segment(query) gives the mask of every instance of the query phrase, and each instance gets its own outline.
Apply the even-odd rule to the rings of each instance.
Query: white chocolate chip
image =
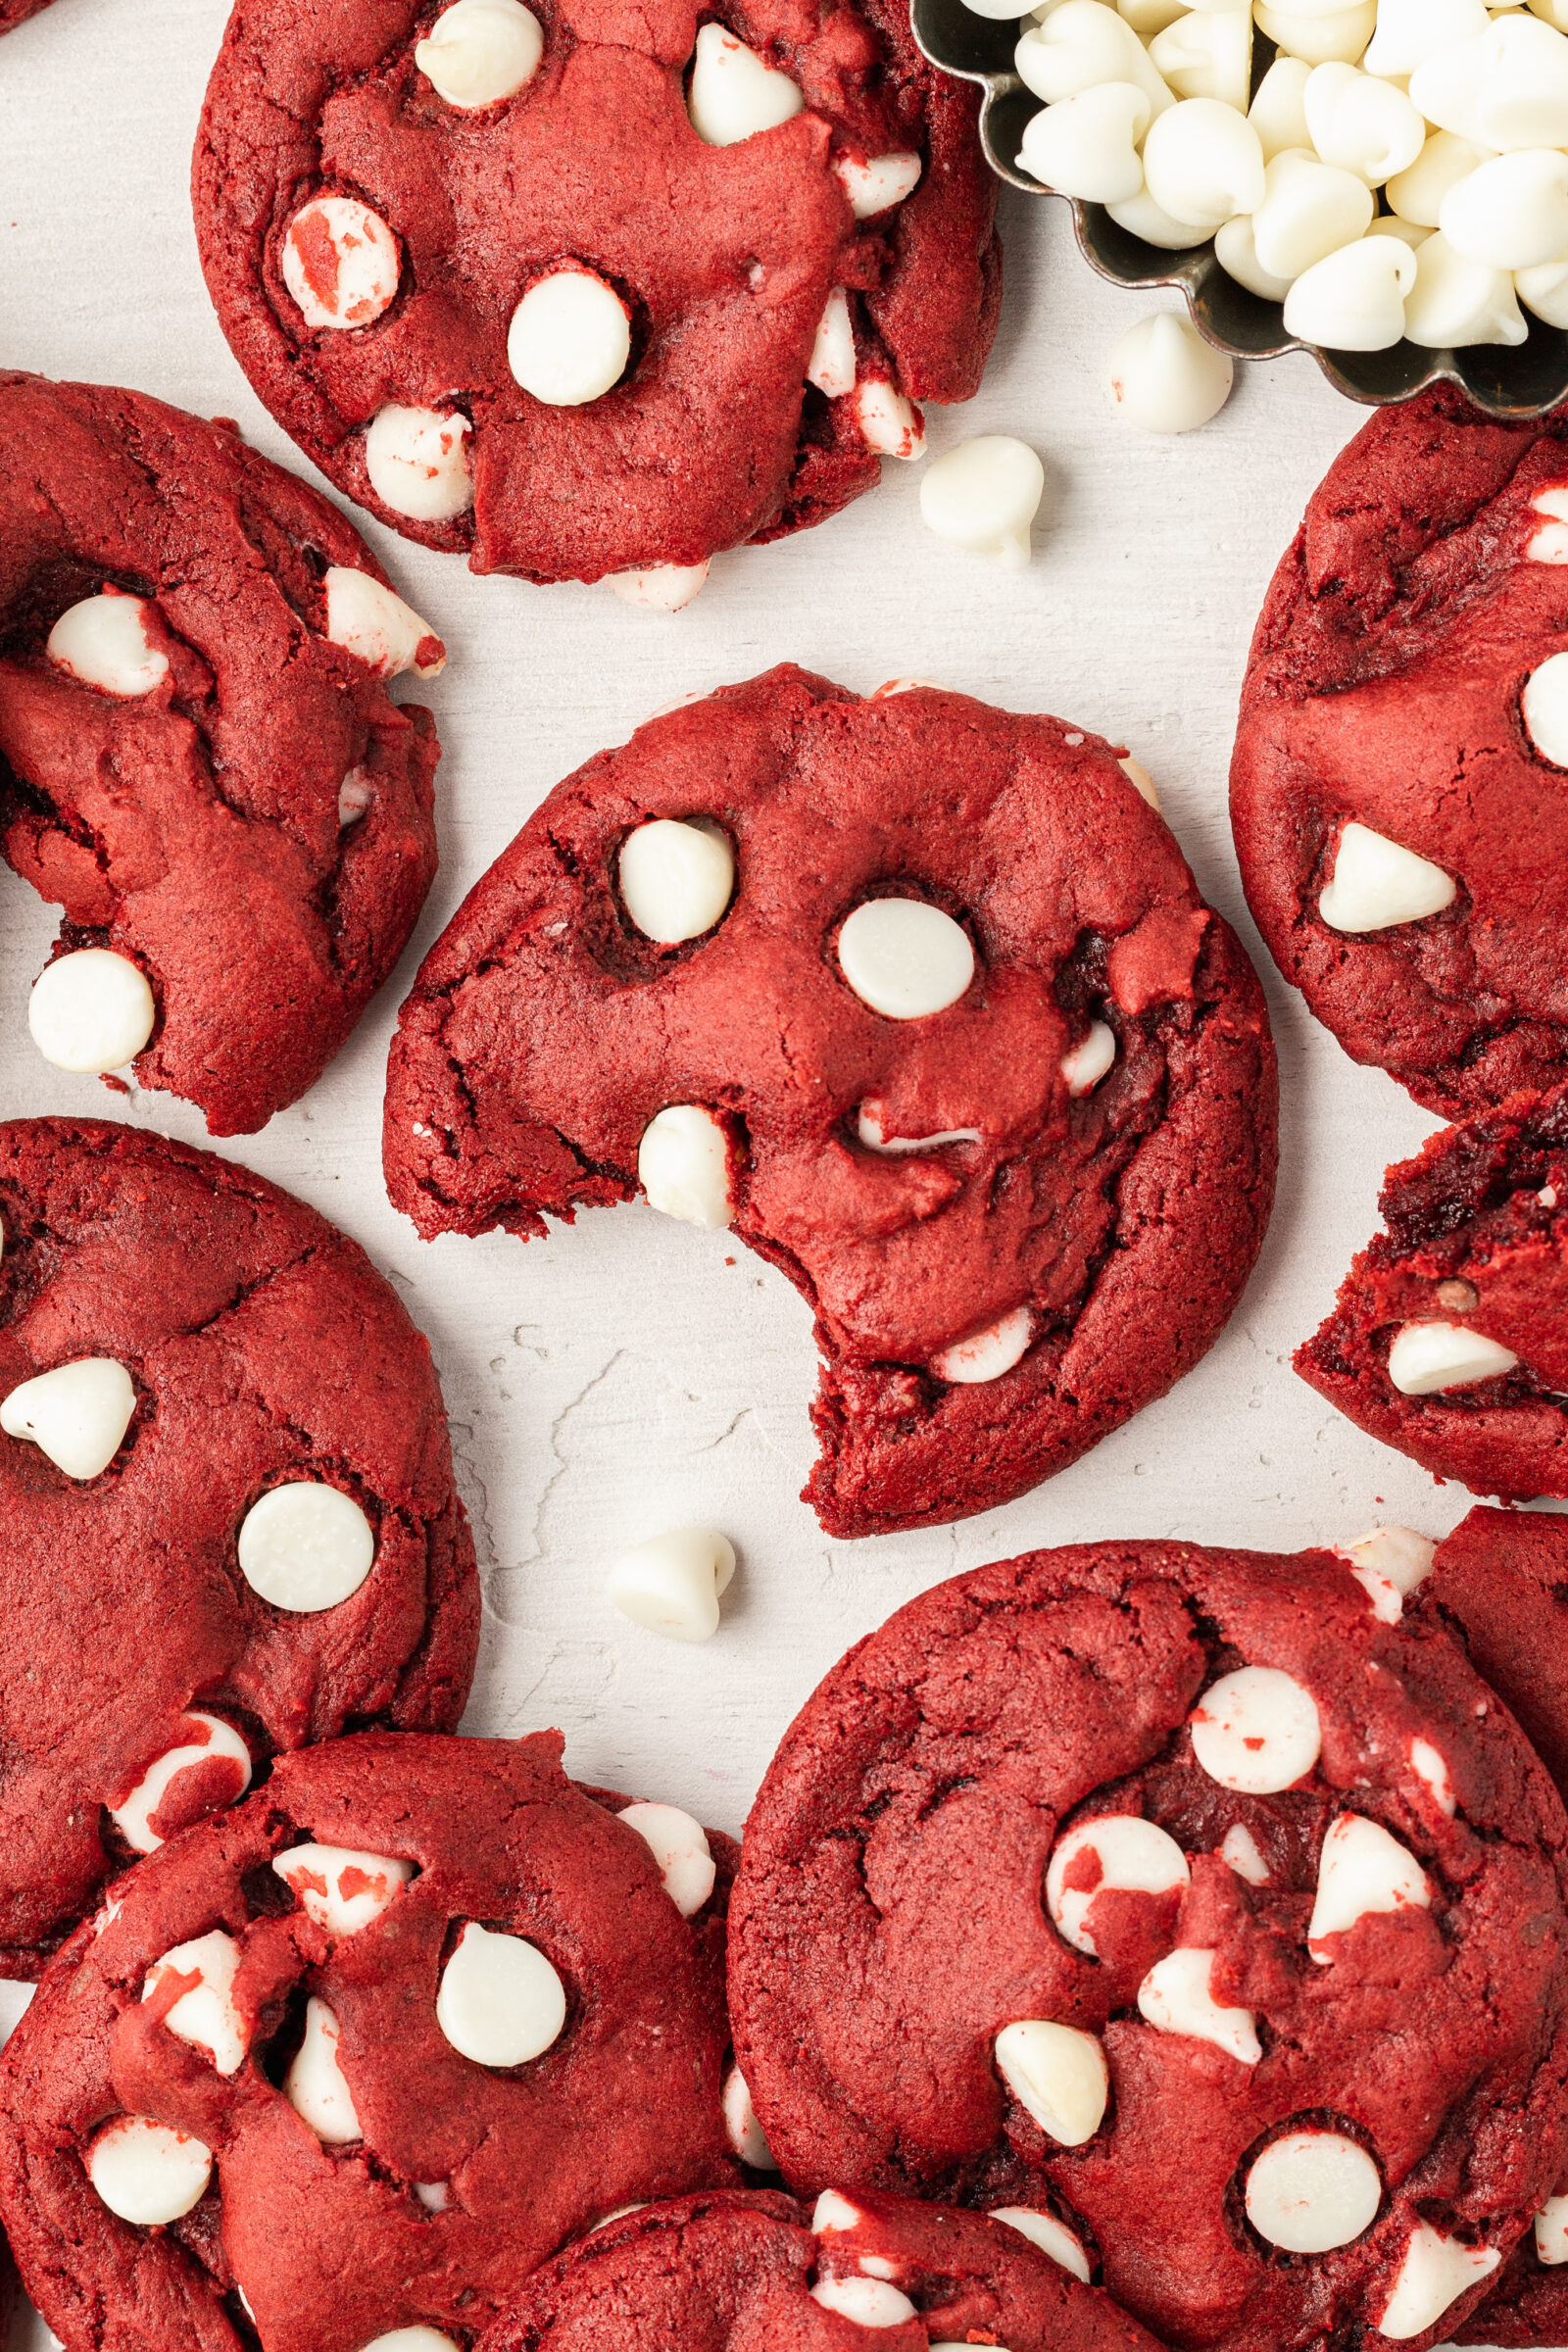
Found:
[[[566,2020],[565,1992],[560,1976],[545,1954],[529,1941],[468,1922],[464,1928],[442,1975],[436,2005],[437,2023],[451,2046],[479,2066],[514,2068],[537,2058],[558,2040]]]
[[[1373,217],[1375,198],[1362,178],[1300,151],[1285,150],[1266,167],[1264,200],[1251,217],[1251,236],[1257,267],[1272,279],[1289,284],[1330,254],[1365,235]]]
[[[28,1004],[28,1029],[41,1054],[54,1066],[79,1074],[102,1075],[131,1063],[147,1045],[156,1022],[156,1004],[147,977],[135,963],[112,951],[94,948],[72,951],[53,959],[33,985]]]
[[[920,900],[893,897],[867,901],[856,907],[841,926],[837,944],[837,961],[852,990],[874,1011],[890,1019],[910,1020],[936,1015],[958,1002],[970,987],[975,967],[974,950],[964,929],[943,910]]]
[[[240,1525],[237,1542],[238,1565],[248,1585],[273,1606],[296,1614],[334,1608],[359,1590],[371,1570],[375,1549],[375,1534],[360,1504],[336,1488],[319,1481],[299,1480],[270,1489],[253,1504]]]
[[[1199,225],[1178,220],[1156,204],[1146,189],[1126,203],[1112,204],[1106,208],[1109,217],[1130,233],[1163,250],[1186,251],[1205,243],[1208,232]]]
[[[699,138],[709,145],[727,146],[782,124],[801,112],[806,102],[801,87],[784,73],[768,68],[760,57],[719,24],[704,24],[697,37],[687,102],[690,119]]]
[[[1416,257],[1408,245],[1396,235],[1380,233],[1375,232],[1323,258],[1297,279],[1286,299],[1284,322],[1288,334],[1299,341],[1338,350],[1364,352],[1392,348],[1404,334],[1404,301],[1415,282]]]
[[[1410,100],[1431,122],[1495,150],[1551,150],[1568,143],[1568,43],[1558,31],[1525,15],[1498,20],[1474,37],[1448,44],[1414,69],[1409,89]]]
[[[1337,849],[1333,877],[1321,894],[1318,908],[1320,918],[1328,927],[1347,935],[1361,934],[1426,918],[1452,904],[1457,894],[1452,876],[1415,853],[1352,820],[1344,826]]]
[[[1440,1751],[1428,1740],[1418,1738],[1412,1740],[1409,1751],[1411,1767],[1417,1778],[1424,1783],[1441,1811],[1451,1818],[1456,1810],[1456,1800],[1446,1763]]]
[[[465,441],[472,426],[464,414],[389,404],[380,410],[367,430],[365,448],[367,471],[374,493],[394,513],[420,521],[445,521],[472,507],[474,488]]]
[[[1081,2242],[1051,2212],[1018,2206],[990,2209],[989,2218],[1015,2230],[1052,2260],[1087,2285],[1091,2280],[1091,2268]]]
[[[147,2118],[122,2115],[106,2125],[94,2137],[85,2160],[88,2178],[101,2202],[121,2220],[141,2227],[166,2226],[189,2213],[205,2194],[211,2175],[212,2151],[192,2135]]]
[[[1060,0],[1047,19],[1025,32],[1015,48],[1015,70],[1032,93],[1050,106],[1110,81],[1130,82],[1145,92],[1156,116],[1172,107],[1173,95],[1133,29],[1098,0]]]
[[[231,1993],[241,1957],[239,1945],[226,1933],[217,1930],[174,1947],[154,1962],[145,1980],[141,1997],[144,2003],[160,1991],[169,1977],[195,1977],[197,1982],[174,2001],[163,2018],[164,2027],[178,2038],[209,2053],[220,2076],[232,2077],[243,2064],[247,2051],[246,2025]]]
[[[1046,1895],[1049,1914],[1063,1938],[1076,1949],[1092,1957],[1100,1957],[1087,1918],[1102,1892],[1139,1892],[1157,1894],[1185,1887],[1191,1882],[1188,1861],[1178,1844],[1159,1826],[1139,1816],[1105,1815],[1079,1822],[1055,1843],[1046,1874]],[[1092,1851],[1099,1861],[1100,1877],[1091,1888],[1066,1886],[1066,1880],[1085,1851]]]
[[[1429,1880],[1414,1856],[1381,1825],[1359,1814],[1338,1814],[1326,1834],[1320,1857],[1315,1902],[1306,1936],[1311,1959],[1326,1966],[1336,1957],[1325,1938],[1348,1931],[1363,1916],[1414,1907],[1429,1909],[1432,1900]]]
[[[429,36],[416,45],[414,62],[447,103],[464,110],[482,108],[513,96],[534,77],[543,55],[543,34],[538,19],[518,0],[456,0],[436,20]]]
[[[416,2199],[425,2210],[432,2213],[446,2212],[451,2203],[450,2183],[446,2180],[428,2181],[416,2181],[413,2183]]]
[[[665,1891],[683,1918],[692,1918],[710,1898],[717,1874],[704,1828],[695,1818],[678,1808],[662,1803],[639,1802],[621,1810],[616,1817],[643,1839],[659,1868]]]
[[[1113,1065],[1116,1054],[1115,1033],[1103,1021],[1095,1021],[1082,1041],[1063,1057],[1060,1066],[1069,1096],[1076,1099],[1092,1094]]]
[[[983,1142],[982,1130],[974,1128],[936,1131],[923,1136],[908,1138],[888,1135],[885,1128],[885,1107],[879,1102],[867,1102],[859,1105],[857,1116],[857,1131],[859,1142],[873,1152],[889,1156],[927,1152],[955,1144]]]
[[[415,1874],[413,1862],[361,1850],[312,1843],[287,1848],[272,1858],[271,1870],[290,1887],[309,1918],[336,1938],[358,1934],[384,1912]]]
[[[1446,1322],[1425,1321],[1403,1325],[1389,1350],[1388,1371],[1391,1384],[1404,1396],[1419,1396],[1439,1394],[1505,1375],[1516,1367],[1518,1358],[1512,1351],[1473,1331]]]
[[[1490,28],[1485,0],[1381,0],[1376,31],[1363,62],[1368,74],[1386,76],[1407,76],[1438,52]]]
[[[726,2136],[735,2155],[754,2170],[777,2172],[779,2168],[769,2149],[745,2081],[738,2067],[732,2067],[723,2085],[721,2106]]]
[[[402,257],[397,237],[380,216],[357,199],[327,195],[311,200],[294,216],[281,246],[281,275],[308,327],[318,330],[352,330],[368,325],[383,315],[397,294]]]
[[[1275,2139],[1262,2150],[1248,2174],[1245,2195],[1247,2214],[1254,2230],[1269,2243],[1294,2254],[1319,2254],[1352,2242],[1371,2225],[1382,2199],[1382,2182],[1375,2163],[1357,2143],[1341,2134],[1323,2131],[1299,2131]]]
[[[1250,107],[1253,26],[1250,8],[1193,8],[1154,36],[1150,45],[1150,59],[1178,98],[1217,100],[1245,115]]]
[[[1327,10],[1299,0],[1295,8],[1283,9],[1265,5],[1265,0],[1256,0],[1253,12],[1257,29],[1275,42],[1282,51],[1314,65],[1337,60],[1353,63],[1362,58],[1376,25],[1376,0],[1360,0],[1358,5]]]
[[[711,1231],[729,1226],[735,1211],[728,1135],[722,1123],[703,1105],[669,1105],[655,1115],[643,1132],[638,1150],[638,1178],[650,1205],[662,1213]]]
[[[1145,188],[1144,165],[1139,151],[1153,116],[1150,98],[1136,84],[1120,80],[1101,83],[1039,111],[1024,125],[1017,165],[1059,194],[1085,201],[1121,205],[1135,200]]]
[[[1556,766],[1568,766],[1568,652],[1550,656],[1530,674],[1523,689],[1521,707],[1525,728],[1535,749]]]
[[[1140,2014],[1154,2030],[1204,2040],[1222,2049],[1246,2066],[1256,2065],[1262,2057],[1253,2013],[1244,2007],[1220,2005],[1210,1991],[1210,1973],[1217,1954],[1213,1949],[1180,1948],[1169,1953],[1147,1974],[1136,1997]]]
[[[809,2227],[813,2234],[852,2230],[859,2227],[864,2217],[860,2211],[840,2193],[831,2189],[820,2192],[815,2202]]]
[[[1568,564],[1568,484],[1548,489],[1538,495],[1534,503],[1534,512],[1548,518],[1542,529],[1537,531],[1526,549],[1528,560],[1553,565]]]
[[[1294,1786],[1313,1769],[1321,1748],[1321,1731],[1317,1708],[1309,1692],[1291,1676],[1277,1669],[1248,1666],[1222,1677],[1204,1691],[1189,1721],[1193,1749],[1200,1766],[1220,1785],[1248,1794],[1270,1794]]]
[[[930,1358],[930,1369],[937,1378],[953,1385],[984,1385],[1004,1376],[1019,1362],[1031,1344],[1034,1326],[1032,1313],[1027,1305],[1020,1305],[980,1331],[942,1349]]]
[[[1389,82],[1340,60],[1314,67],[1305,88],[1303,106],[1313,147],[1324,162],[1353,172],[1372,187],[1410,168],[1422,153],[1427,133],[1426,122],[1406,94]]]
[[[360,2348],[360,2352],[462,2352],[455,2339],[424,2324],[416,2324],[380,2334],[366,2345]]]
[[[86,1358],[64,1364],[17,1386],[0,1402],[0,1432],[34,1445],[67,1476],[82,1482],[98,1477],[118,1452],[135,1409],[135,1391],[125,1366],[111,1358]]]
[[[924,453],[925,441],[921,412],[887,380],[880,377],[865,377],[858,380],[852,397],[857,424],[868,448],[877,454],[906,461],[918,460]]]
[[[165,1841],[150,1824],[159,1813],[171,1785],[185,1769],[205,1765],[220,1757],[235,1766],[236,1784],[230,1803],[242,1796],[251,1785],[252,1767],[249,1752],[239,1734],[224,1720],[193,1710],[183,1720],[199,1736],[169,1750],[154,1761],[119,1806],[109,1808],[110,1818],[136,1854],[150,1853]]]
[[[1389,179],[1386,192],[1395,214],[1410,223],[1437,229],[1444,201],[1451,187],[1475,170],[1480,164],[1491,159],[1492,151],[1442,129],[1429,135],[1417,160],[1402,172]]]
[[[1568,260],[1549,263],[1514,273],[1514,285],[1519,300],[1545,323],[1558,328],[1568,327]]]
[[[1129,756],[1122,756],[1118,760],[1118,764],[1129,781],[1149,807],[1159,813],[1160,804],[1157,789],[1149,773],[1137,760]]]
[[[710,563],[706,559],[693,565],[662,565],[607,575],[605,583],[619,600],[650,611],[672,613],[693,602],[707,582]]]
[[[340,831],[344,831],[359,823],[373,803],[375,796],[373,784],[364,767],[356,767],[345,775],[338,793],[338,821]]]
[[[107,590],[69,607],[52,627],[45,648],[48,661],[82,683],[121,698],[137,698],[155,689],[170,673],[168,655],[149,644],[144,627],[149,606],[139,598]]]
[[[611,1571],[606,1590],[612,1604],[632,1621],[652,1631],[685,1642],[707,1641],[718,1630],[718,1601],[733,1578],[736,1553],[726,1538],[716,1530],[693,1526],[652,1539],[623,1555]]]
[[[336,2014],[323,1999],[313,1995],[307,2000],[304,2038],[283,2079],[284,2095],[305,2124],[324,2145],[342,2145],[361,2139],[363,2133],[350,2089],[341,2070],[338,2053],[341,2030]]]
[[[579,266],[564,265],[536,280],[525,292],[513,314],[508,335],[508,366],[519,386],[547,406],[585,406],[607,393],[621,378],[630,357],[630,318],[622,298],[598,274]]]
[[[847,194],[855,219],[862,220],[876,217],[906,200],[919,182],[923,169],[920,155],[910,152],[894,152],[860,162],[843,154],[834,157],[833,168]]]
[[[1502,2257],[1497,2249],[1474,2246],[1443,2234],[1424,2222],[1417,2222],[1408,2242],[1391,2294],[1376,2324],[1378,2333],[1397,2341],[1421,2334],[1436,2324],[1459,2296],[1497,2267]]]
[[[1252,219],[1239,214],[1221,226],[1214,236],[1214,256],[1230,276],[1265,301],[1283,303],[1293,281],[1287,277],[1276,277],[1264,270],[1257,257]]]
[[[1288,148],[1311,149],[1311,135],[1306,122],[1304,101],[1305,85],[1313,69],[1303,60],[1281,54],[1275,59],[1261,80],[1248,115],[1258,134],[1266,163]]]
[[[1538,2259],[1545,2267],[1557,2267],[1568,2262],[1568,2195],[1559,2195],[1547,2200],[1536,2217],[1534,2228],[1535,2246]]]
[[[1216,416],[1229,397],[1234,381],[1234,362],[1204,341],[1191,321],[1172,312],[1160,312],[1139,322],[1119,339],[1110,357],[1110,385],[1114,402],[1131,422],[1150,432],[1179,433],[1197,429]]]
[[[1044,497],[1045,470],[1035,450],[1009,435],[980,435],[959,444],[934,461],[924,473],[920,488],[921,514],[928,527],[939,537],[970,553],[986,556],[1007,570],[1023,569],[1030,561],[1030,530]]]
[[[729,903],[734,884],[734,857],[727,837],[719,830],[688,821],[657,819],[638,826],[623,842],[617,861],[617,878],[623,903],[634,924],[647,937],[662,945],[678,944],[701,936],[718,922]]]
[[[1452,187],[1443,200],[1439,223],[1449,244],[1461,255],[1506,272],[1561,262],[1568,256],[1568,157],[1554,148],[1505,153],[1486,162]]]
[[[1108,2076],[1102,2047],[1096,2035],[1054,2022],[1030,2020],[1009,2024],[996,2035],[996,2063],[1010,2091],[1047,2135],[1062,2146],[1078,2146],[1092,2137],[1101,2125],[1108,2098]]]
[[[421,678],[436,675],[445,664],[445,651],[427,623],[389,588],[367,570],[332,565],[323,578],[327,639],[367,664],[378,676],[389,679],[413,667]]]
[[[846,396],[854,390],[857,367],[854,334],[846,290],[836,285],[829,294],[817,328],[806,373],[807,380],[830,399]]]
[[[825,2309],[838,2314],[866,2328],[881,2328],[899,2326],[917,2317],[915,2306],[901,2290],[879,2279],[862,2276],[820,2278],[809,2290],[813,2299]]]
[[[1220,1856],[1235,1874],[1250,1885],[1259,1886],[1269,1883],[1271,1873],[1251,1832],[1244,1824],[1235,1824],[1227,1832],[1219,1849]]]
[[[1415,1590],[1431,1568],[1436,1544],[1410,1530],[1396,1527],[1378,1529],[1332,1549],[1348,1565],[1351,1574],[1361,1586],[1379,1622],[1392,1625],[1400,1622],[1403,1599]]]
[[[1211,232],[1236,213],[1254,213],[1264,200],[1264,166],[1260,136],[1246,116],[1215,99],[1197,98],[1180,101],[1153,121],[1144,144],[1144,164],[1149,192],[1163,209],[1179,220],[1190,220]]]

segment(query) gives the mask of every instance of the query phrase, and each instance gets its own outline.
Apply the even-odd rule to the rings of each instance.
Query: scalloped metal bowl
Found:
[[[919,48],[935,66],[983,89],[980,129],[985,155],[1000,179],[1027,193],[1070,203],[1078,245],[1098,273],[1126,288],[1172,286],[1183,291],[1196,324],[1211,343],[1236,358],[1262,361],[1297,350],[1309,350],[1330,381],[1349,398],[1369,406],[1396,403],[1440,380],[1457,383],[1480,409],[1499,417],[1529,417],[1568,400],[1568,334],[1531,318],[1528,341],[1518,347],[1481,346],[1436,352],[1405,342],[1378,353],[1340,353],[1298,342],[1285,331],[1282,307],[1251,294],[1222,269],[1209,242],[1182,254],[1151,246],[1119,226],[1101,205],[1063,199],[1016,165],[1024,126],[1042,103],[1023,84],[1012,64],[1019,24],[983,19],[958,0],[911,0],[911,24]],[[1260,73],[1272,51],[1260,38]]]

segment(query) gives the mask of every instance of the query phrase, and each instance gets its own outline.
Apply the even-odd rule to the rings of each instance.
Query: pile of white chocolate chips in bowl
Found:
[[[1254,0],[1044,0],[1023,23],[1015,68],[1043,105],[1024,129],[1018,165],[1059,194],[1102,205],[1129,233],[1175,253],[1212,241],[1221,268],[1257,297],[1282,304],[1288,335],[1341,351],[1384,351],[1404,339],[1433,350],[1526,341],[1532,314],[1553,327],[1568,327],[1568,0],[1490,8],[1484,0],[1295,0],[1283,9]],[[967,0],[977,14],[1007,19],[1014,11],[997,0]]]

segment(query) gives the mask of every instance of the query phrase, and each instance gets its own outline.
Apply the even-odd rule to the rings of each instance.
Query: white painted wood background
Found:
[[[1102,285],[1073,249],[1064,207],[1004,192],[1006,299],[996,353],[980,398],[929,419],[933,452],[978,430],[1008,431],[1035,444],[1049,474],[1032,569],[1018,577],[950,552],[919,521],[916,469],[888,463],[880,494],[785,545],[721,558],[697,605],[669,619],[635,613],[604,590],[483,579],[355,515],[401,589],[448,641],[450,666],[428,689],[445,749],[437,782],[442,869],[405,961],[322,1082],[259,1136],[218,1146],[309,1200],[364,1243],[433,1343],[485,1585],[485,1639],[466,1731],[497,1736],[559,1725],[575,1774],[673,1801],[736,1832],[772,1748],[797,1707],[845,1647],[915,1592],[956,1571],[1041,1544],[1136,1534],[1287,1548],[1351,1535],[1384,1518],[1445,1533],[1469,1502],[1349,1427],[1293,1375],[1288,1355],[1324,1314],[1349,1256],[1373,1229],[1380,1172],[1434,1127],[1391,1080],[1353,1066],[1275,977],[1245,915],[1226,818],[1226,771],[1245,653],[1265,584],[1318,477],[1362,419],[1301,358],[1249,370],[1217,422],[1180,441],[1138,436],[1110,411],[1106,357],[1118,332],[1158,301]],[[916,672],[1019,710],[1048,710],[1126,742],[1150,769],[1205,894],[1242,930],[1269,987],[1285,1105],[1279,1204],[1258,1271],[1226,1335],[1190,1379],[1071,1470],[1011,1506],[956,1527],[854,1544],[829,1542],[797,1498],[812,1455],[806,1411],[814,1366],[807,1309],[780,1274],[639,1205],[591,1212],[543,1241],[419,1242],[383,1197],[378,1149],[382,1073],[396,1009],[423,953],[466,892],[554,782],[677,695],[748,676],[786,658],[863,690]],[[189,148],[228,0],[63,0],[0,42],[0,359],[56,376],[128,384],[201,414],[228,414],[272,458],[311,473],[256,400],[219,332],[199,272],[187,198]],[[200,1146],[202,1117],[167,1096],[122,1097],[46,1066],[25,1032],[25,998],[54,935],[54,912],[0,867],[0,1117],[54,1112],[125,1117]],[[717,1639],[696,1649],[663,1642],[617,1618],[603,1596],[607,1566],[630,1542],[698,1519],[724,1527],[742,1555]],[[13,2352],[53,2341],[24,2315]],[[0,2020],[16,2015],[21,1989],[0,1988]]]

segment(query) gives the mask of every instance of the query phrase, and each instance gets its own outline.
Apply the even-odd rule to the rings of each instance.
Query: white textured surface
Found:
[[[919,522],[919,467],[887,464],[881,494],[786,545],[719,559],[700,600],[676,617],[649,616],[600,590],[488,580],[360,520],[402,591],[448,640],[446,674],[395,690],[435,708],[446,752],[438,778],[442,870],[405,963],[323,1081],[260,1136],[219,1146],[307,1199],[362,1240],[431,1338],[487,1590],[483,1654],[466,1729],[494,1735],[560,1725],[573,1771],[737,1831],[774,1742],[816,1681],[853,1640],[940,1577],[1035,1544],[1125,1534],[1280,1546],[1349,1538],[1384,1520],[1445,1533],[1468,1504],[1334,1415],[1289,1371],[1289,1351],[1320,1319],[1350,1254],[1373,1229],[1379,1175],[1433,1126],[1389,1079],[1354,1068],[1265,967],[1281,1055],[1285,1109],[1279,1204],[1258,1273],[1227,1335],[1186,1383],[1064,1475],[1007,1508],[952,1528],[851,1545],[827,1541],[797,1497],[811,1459],[806,1408],[814,1369],[807,1309],[782,1278],[730,1242],[631,1207],[595,1212],[526,1248],[503,1236],[423,1246],[384,1200],[377,1155],[386,1041],[420,954],[550,786],[664,703],[792,659],[863,692],[896,675],[930,677],[1017,710],[1049,710],[1125,743],[1150,770],[1205,891],[1250,941],[1225,816],[1225,775],[1246,649],[1264,586],[1317,478],[1361,418],[1300,359],[1246,370],[1218,421],[1178,443],[1136,435],[1110,413],[1103,385],[1111,343],[1155,301],[1102,285],[1073,251],[1062,207],[1005,195],[1007,303],[987,387],[966,410],[930,414],[933,454],[979,430],[1017,434],[1041,451],[1049,482],[1031,569],[1015,576],[954,553]],[[198,271],[186,195],[189,150],[224,0],[62,0],[0,43],[0,338],[7,364],[137,387],[201,413],[233,415],[260,448],[308,471],[259,406],[218,332]],[[0,1115],[69,1112],[125,1117],[201,1145],[201,1117],[164,1095],[125,1099],[44,1065],[26,1037],[26,994],[53,938],[54,913],[0,868]],[[610,1563],[640,1539],[697,1521],[724,1528],[742,1559],[713,1642],[687,1650],[627,1624],[603,1596]]]

